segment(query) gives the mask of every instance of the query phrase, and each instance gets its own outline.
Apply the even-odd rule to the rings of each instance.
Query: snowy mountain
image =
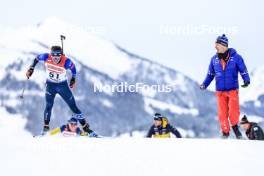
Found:
[[[67,23],[56,18],[49,18],[36,26],[28,26],[14,29],[8,28],[4,28],[0,29],[0,35],[1,39],[0,44],[1,57],[0,70],[0,90],[1,106],[5,107],[8,112],[14,114],[19,114],[27,118],[26,128],[33,133],[37,133],[41,130],[43,122],[43,117],[45,86],[45,74],[43,64],[38,64],[32,78],[27,82],[25,78],[25,73],[28,67],[36,55],[43,52],[48,52],[51,45],[60,44],[59,35],[62,34],[66,36],[65,45],[64,49],[67,56],[73,59],[77,67],[78,72],[77,79],[77,88],[73,90],[80,108],[88,119],[93,129],[106,136],[114,136],[126,133],[132,133],[136,131],[146,132],[152,123],[152,115],[156,112],[160,112],[168,117],[172,124],[181,129],[186,136],[212,137],[218,134],[218,125],[216,115],[216,101],[213,93],[208,91],[201,92],[198,87],[198,83],[192,80],[183,74],[177,71],[132,53],[113,42],[91,33],[82,28]],[[106,89],[102,92],[94,92],[94,87],[101,86],[117,85],[124,88],[123,82],[133,86],[139,83],[146,85],[170,85],[174,90],[170,92],[161,92],[150,90],[144,90],[137,92],[128,91],[126,92],[112,92]],[[51,123],[51,127],[55,127],[64,123],[70,117],[71,112],[65,103],[59,98],[57,98],[54,106]],[[24,100],[18,99],[24,85],[26,88]],[[257,114],[251,110],[252,115],[263,116],[264,112]],[[242,110],[249,108],[247,104]]]
[[[260,67],[254,70],[251,74],[251,84],[247,89],[241,90],[241,94],[244,96],[241,96],[241,103],[242,103],[245,110],[250,115],[255,116],[253,115],[263,117],[264,113],[264,83],[263,85],[264,80],[263,76],[264,72],[264,66],[260,66]],[[261,119],[257,118],[254,119],[257,121],[262,121],[262,117]]]

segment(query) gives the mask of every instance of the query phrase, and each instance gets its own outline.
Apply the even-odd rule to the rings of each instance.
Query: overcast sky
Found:
[[[106,29],[102,35],[120,45],[128,50],[147,58],[151,59],[180,71],[200,82],[203,80],[206,73],[210,58],[215,53],[214,44],[217,34],[225,32],[229,38],[230,46],[236,49],[244,58],[249,70],[251,71],[260,65],[264,65],[264,58],[262,41],[264,41],[264,23],[263,25],[264,13],[263,9],[264,5],[263,1],[231,0],[186,0],[182,1],[172,0],[63,0],[59,1],[49,0],[42,1],[30,0],[10,0],[8,1],[0,0],[1,4],[0,9],[0,26],[10,26],[33,25],[38,23],[50,16],[55,16],[73,24],[84,27],[88,30],[99,27]]]

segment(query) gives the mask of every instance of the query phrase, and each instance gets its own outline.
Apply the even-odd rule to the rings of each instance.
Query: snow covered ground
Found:
[[[257,141],[208,139],[155,139],[133,138],[103,138],[97,139],[82,137],[77,138],[67,137],[52,137],[34,138],[24,130],[25,121],[19,116],[11,116],[2,108],[0,108],[0,141],[1,145],[0,156],[1,175],[39,176],[58,175],[75,175],[105,176],[109,175],[118,176],[135,176],[150,175],[154,176],[167,175],[186,175],[191,176],[195,175],[208,176],[218,176],[237,175],[241,176],[256,175],[262,175],[264,171],[262,170],[264,155],[264,142]]]

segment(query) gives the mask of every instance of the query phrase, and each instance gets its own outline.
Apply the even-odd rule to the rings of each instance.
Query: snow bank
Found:
[[[79,175],[102,176],[112,175],[115,176],[139,176],[150,175],[155,176],[166,175],[195,176],[193,175],[209,176],[240,175],[238,176],[259,175],[263,172],[262,163],[264,156],[264,142],[259,141],[203,139],[178,139],[174,138],[168,139],[123,138],[105,138],[97,139],[82,137],[72,138],[74,137],[47,137],[33,138],[23,129],[24,123],[23,119],[16,117],[8,117],[4,119],[1,115],[0,122],[0,146],[1,144],[0,157],[1,175],[39,176],[56,175]],[[2,108],[0,114],[7,114]]]
[[[26,136],[27,137],[31,137],[30,133],[25,130],[26,121],[28,120],[24,119],[21,115],[10,114],[2,107],[0,107],[0,136],[2,144],[3,144],[12,136],[18,138]]]
[[[262,173],[263,150],[264,142],[258,142],[227,140],[209,140],[177,139],[100,139],[78,138],[19,138],[13,136],[7,141],[1,140],[1,158],[0,163],[2,168],[0,172],[4,175],[36,175],[40,176],[55,175],[90,175],[94,176],[101,175],[103,176],[108,175],[132,176],[139,175],[196,175],[209,176],[237,175],[241,176],[245,175]]]

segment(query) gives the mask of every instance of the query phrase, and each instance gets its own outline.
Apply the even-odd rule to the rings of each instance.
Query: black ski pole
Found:
[[[26,86],[26,82],[30,79],[27,79],[24,83],[21,95],[19,96],[21,100],[22,99],[24,98],[24,93]]]

